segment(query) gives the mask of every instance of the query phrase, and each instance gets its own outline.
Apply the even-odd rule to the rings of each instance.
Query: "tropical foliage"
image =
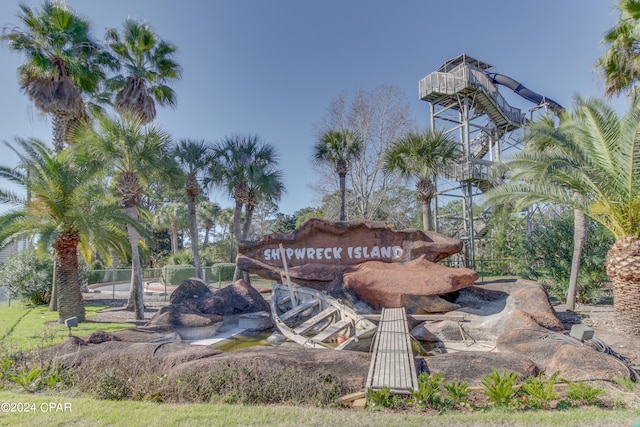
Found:
[[[639,60],[640,50],[640,0],[619,0],[617,5],[620,15],[617,24],[606,33],[603,41],[608,48],[603,56],[598,60],[597,64],[604,78],[606,86],[606,94],[610,96],[629,91],[636,86],[640,77],[640,64]]]
[[[142,276],[139,246],[141,238],[139,228],[132,225],[140,219],[139,207],[142,197],[146,194],[149,183],[162,180],[169,182],[179,176],[179,169],[170,154],[170,135],[153,125],[144,125],[142,118],[124,115],[118,118],[112,118],[107,115],[98,115],[95,129],[87,127],[76,133],[74,140],[78,143],[83,162],[91,163],[94,168],[109,176],[115,185],[115,190],[127,215],[131,220],[127,227],[131,249],[132,268],[131,283],[131,291],[127,307],[135,312],[138,319],[144,318],[144,309],[142,299]]]
[[[640,334],[640,307],[637,303],[640,298],[640,156],[640,121],[639,98],[634,96],[630,110],[622,117],[618,117],[611,107],[598,100],[577,99],[574,112],[565,114],[558,127],[548,127],[548,136],[559,149],[530,152],[525,150],[507,163],[512,171],[511,182],[497,188],[486,194],[491,203],[513,202],[520,207],[536,203],[557,203],[583,212],[606,227],[616,239],[609,251],[607,258],[607,273],[613,285],[615,319],[620,329],[630,333]]]
[[[122,73],[108,79],[106,83],[109,90],[116,93],[114,106],[119,113],[136,116],[145,123],[153,120],[156,115],[155,104],[176,106],[176,95],[170,84],[180,79],[180,68],[173,58],[177,47],[158,38],[149,25],[129,17],[124,23],[122,33],[113,28],[106,31],[105,43],[118,60]]]
[[[28,190],[26,199],[8,190],[0,190],[0,202],[16,204],[21,207],[0,217],[0,241],[3,245],[21,239],[39,235],[39,245],[43,248],[51,245],[54,251],[55,271],[58,283],[57,301],[60,321],[74,316],[83,322],[85,313],[78,275],[78,262],[79,248],[88,260],[92,249],[104,252],[111,248],[124,254],[120,224],[130,223],[111,198],[106,197],[95,179],[96,175],[92,168],[81,166],[71,152],[66,151],[56,155],[40,141],[17,139],[15,145],[5,144],[19,157],[19,168],[0,166],[0,177],[10,182]]]
[[[25,61],[18,69],[20,87],[42,113],[51,115],[53,128],[53,144],[57,152],[61,151],[70,130],[86,118],[85,104],[82,93],[93,95],[99,98],[99,84],[105,78],[107,69],[115,67],[115,63],[109,55],[104,53],[90,35],[90,27],[87,21],[72,10],[65,3],[46,0],[40,9],[32,8],[24,4],[20,5],[20,12],[18,16],[24,28],[12,30],[2,36],[9,48],[25,54]]]
[[[350,162],[362,153],[362,143],[352,132],[344,131],[329,130],[323,134],[319,141],[313,146],[313,161],[317,164],[328,164],[334,168],[339,178],[340,204],[340,221],[346,220],[345,209],[346,178]]]
[[[431,202],[436,194],[436,188],[432,178],[441,173],[459,157],[458,143],[442,130],[426,132],[414,131],[395,141],[385,154],[384,163],[384,168],[387,173],[397,172],[406,179],[414,179],[416,183],[416,196],[421,205],[423,214],[423,226],[425,230],[433,230],[433,224],[431,216]]]

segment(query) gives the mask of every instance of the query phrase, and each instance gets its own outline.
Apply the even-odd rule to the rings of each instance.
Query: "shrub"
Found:
[[[527,399],[527,405],[535,409],[549,409],[551,401],[558,398],[559,396],[554,390],[555,383],[560,371],[553,374],[548,380],[546,380],[543,373],[536,377],[529,377],[522,383],[521,388]]]
[[[495,407],[505,408],[513,406],[516,401],[514,397],[517,391],[515,385],[520,376],[520,375],[514,372],[507,373],[505,370],[501,375],[496,369],[493,369],[492,375],[486,375],[482,377],[482,383],[485,388],[485,394]]]
[[[162,276],[165,284],[172,286],[178,286],[185,280],[195,276],[194,266],[173,266],[167,265],[162,268]]]
[[[35,250],[23,250],[6,258],[5,264],[0,271],[0,286],[5,288],[10,298],[14,299],[18,299],[27,303],[35,305],[47,304],[49,302],[52,282],[53,264],[52,260],[50,256],[39,256]]]
[[[424,371],[418,378],[418,389],[412,393],[413,401],[419,406],[429,406],[435,408],[439,406],[443,403],[441,396],[440,386],[443,380],[444,376],[442,372],[430,375]]]
[[[567,398],[574,403],[580,405],[596,406],[600,404],[600,400],[599,397],[605,394],[604,390],[590,385],[583,382],[573,382],[575,383],[570,383],[567,392]]]
[[[451,403],[453,405],[460,405],[466,403],[466,399],[469,395],[468,384],[464,382],[460,381],[453,381],[444,385],[444,389],[448,391],[447,398]]]
[[[211,266],[212,277],[212,281],[217,282],[221,281],[224,282],[228,281],[232,281],[235,270],[235,263],[219,263]]]
[[[370,410],[389,409],[399,409],[404,408],[406,404],[405,400],[401,395],[393,394],[389,388],[382,388],[378,390],[369,389],[367,392],[367,406]]]

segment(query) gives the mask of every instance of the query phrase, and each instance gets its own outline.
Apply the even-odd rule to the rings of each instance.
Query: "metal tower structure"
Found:
[[[483,238],[487,231],[486,221],[473,214],[474,200],[491,187],[498,184],[490,172],[493,162],[499,160],[505,151],[521,149],[521,138],[516,132],[526,124],[525,114],[518,108],[511,106],[499,92],[497,85],[506,86],[522,97],[537,104],[534,109],[545,107],[557,112],[563,108],[556,103],[528,89],[509,77],[492,72],[493,66],[464,54],[448,61],[419,82],[419,99],[429,102],[430,122],[431,129],[444,129],[450,133],[456,133],[464,156],[444,175],[445,181],[436,184],[447,186],[443,191],[439,189],[435,205],[436,231],[459,238],[465,243],[465,264],[469,267],[475,267],[476,240]],[[439,197],[461,197],[463,201],[462,218],[463,230],[443,230],[442,221],[438,211]]]

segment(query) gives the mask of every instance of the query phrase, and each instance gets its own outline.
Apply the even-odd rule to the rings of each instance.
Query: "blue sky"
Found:
[[[177,60],[183,68],[183,79],[174,86],[178,99],[177,109],[159,108],[157,123],[177,138],[216,140],[235,134],[256,134],[277,148],[288,192],[281,200],[280,211],[290,214],[303,207],[320,204],[308,185],[318,178],[310,170],[310,159],[316,129],[327,107],[335,96],[392,84],[399,86],[410,102],[412,115],[417,126],[428,126],[428,103],[418,100],[418,81],[449,59],[464,53],[495,66],[496,70],[567,107],[575,96],[601,96],[604,87],[593,65],[604,50],[601,37],[618,19],[614,0],[539,0],[533,1],[491,0],[423,1],[415,0],[268,0],[69,0],[68,4],[91,21],[95,38],[102,39],[106,27],[119,27],[129,15],[148,21],[162,38],[178,46]],[[0,140],[11,141],[17,136],[51,140],[50,125],[18,90],[16,69],[23,59],[3,46],[0,50]],[[0,26],[18,25],[16,0],[0,1]],[[507,88],[500,88],[510,102],[526,111],[534,105],[508,94]],[[4,146],[0,148],[0,163],[8,165],[16,161]],[[225,207],[232,205],[222,193],[212,192],[211,197]],[[622,113],[626,107],[624,99],[614,101]],[[37,6],[42,3],[28,0],[24,3]]]

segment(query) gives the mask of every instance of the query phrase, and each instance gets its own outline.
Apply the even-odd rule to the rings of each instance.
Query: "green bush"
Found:
[[[211,279],[214,282],[223,281],[221,282],[232,281],[233,277],[235,270],[235,263],[220,263],[212,266],[211,269],[212,276]]]
[[[596,406],[600,404],[600,396],[605,394],[604,390],[582,382],[573,382],[568,384],[567,397],[571,402],[580,405]]]
[[[485,394],[495,407],[506,408],[514,406],[516,401],[514,397],[517,391],[517,387],[515,385],[520,376],[518,373],[505,371],[501,374],[494,368],[491,375],[486,375],[482,377],[482,383],[485,388]]]
[[[560,371],[556,371],[547,381],[545,378],[543,373],[536,377],[529,377],[522,383],[521,388],[523,392],[527,397],[527,405],[535,409],[549,409],[551,401],[558,398],[558,394],[554,392],[554,387]]]
[[[442,401],[440,386],[444,378],[444,373],[440,372],[440,373],[430,375],[424,371],[418,378],[418,390],[413,391],[412,395],[414,402],[420,407],[425,407],[427,406],[435,408],[441,405]]]
[[[162,268],[162,276],[164,283],[170,286],[178,286],[185,280],[195,276],[195,271],[193,266],[175,266],[167,265]]]
[[[41,256],[37,254],[35,250],[24,250],[15,254],[8,256],[3,267],[0,270],[0,287],[4,287],[7,291],[9,297],[13,299],[18,299],[27,303],[35,305],[48,304],[50,297],[52,283],[53,263],[50,256]]]
[[[367,392],[367,406],[369,410],[390,409],[403,409],[406,405],[406,401],[402,396],[392,393],[390,389],[385,387],[378,390],[369,389]]]

